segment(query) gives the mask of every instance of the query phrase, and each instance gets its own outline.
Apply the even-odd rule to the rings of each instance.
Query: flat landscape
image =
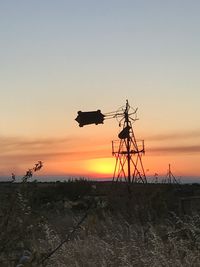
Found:
[[[123,266],[199,266],[200,262],[199,250],[200,242],[200,219],[199,215],[200,205],[200,184],[189,185],[165,184],[135,184],[104,182],[93,182],[80,179],[75,181],[43,183],[30,182],[26,183],[0,183],[0,199],[1,203],[0,214],[1,220],[0,267],[23,266]]]
[[[0,28],[1,38],[0,61],[0,261],[0,267],[200,267],[200,98],[200,1],[170,0],[166,1],[152,0],[96,0],[18,1],[0,1]]]

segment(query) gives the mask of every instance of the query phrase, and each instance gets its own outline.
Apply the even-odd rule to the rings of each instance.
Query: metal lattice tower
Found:
[[[123,130],[118,134],[119,140],[117,141],[112,141],[112,153],[116,160],[113,177],[113,181],[125,181],[129,183],[139,183],[137,182],[147,183],[145,172],[143,166],[142,160],[142,156],[145,152],[144,145],[144,140],[140,141],[140,142],[136,140],[132,124],[137,120],[136,115],[137,109],[133,110],[130,106],[127,99],[126,105],[117,111],[103,114],[102,115],[101,110],[83,112],[78,110],[78,115],[75,120],[78,122],[80,127],[87,125],[93,124],[97,125],[99,124],[103,124],[105,119],[111,119],[116,118],[120,120],[120,125],[123,125]]]
[[[166,177],[164,180],[165,183],[172,184],[179,184],[177,180],[173,174],[171,170],[171,164],[169,164],[168,167],[168,169]]]
[[[123,123],[123,127],[122,131],[118,134],[119,140],[117,141],[112,141],[112,155],[116,157],[116,162],[113,177],[113,181],[125,181],[129,183],[139,183],[137,182],[147,183],[146,177],[142,161],[142,155],[145,153],[144,142],[143,140],[139,141],[136,140],[132,124],[138,119],[132,117],[136,115],[137,109],[132,111],[127,99],[125,109],[122,109],[123,113],[122,120],[121,118],[120,124]]]

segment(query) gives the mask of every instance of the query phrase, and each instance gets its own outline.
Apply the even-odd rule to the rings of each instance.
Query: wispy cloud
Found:
[[[96,147],[101,146],[102,148],[106,144],[102,142],[100,138],[97,143],[97,140],[94,140],[86,141],[84,137],[79,138],[75,137],[67,137],[45,138],[34,138],[12,137],[4,137],[0,136],[0,141],[1,155],[7,153],[18,153],[24,151],[25,153],[25,151],[33,153],[37,151],[37,152],[54,151],[52,152],[61,151],[70,151],[79,150],[85,149],[88,145]]]
[[[161,141],[174,140],[185,139],[200,138],[200,129],[195,129],[197,130],[188,131],[184,131],[168,133],[162,133],[150,135],[147,135],[145,138],[145,140],[150,141]]]
[[[20,154],[14,154],[0,155],[0,158],[1,162],[10,160],[13,162],[19,162],[21,159],[24,162],[32,160],[53,160],[51,161],[58,160],[64,160],[68,159],[72,161],[75,160],[81,160],[97,158],[103,157],[107,157],[109,156],[106,150],[102,149],[103,150],[94,150],[86,151],[86,150],[70,152],[53,152],[45,153],[41,152],[35,153],[25,153],[21,152]]]
[[[80,141],[76,138],[67,137],[55,138],[38,138],[6,137],[0,137],[0,175],[11,173],[13,170],[19,173],[24,171],[29,166],[30,166],[39,160],[45,161],[45,173],[50,165],[55,166],[61,164],[66,164],[70,168],[70,164],[75,165],[80,161],[89,159],[110,157],[111,155],[109,144],[105,144],[103,140],[94,141],[90,141],[88,146],[88,139],[87,141],[82,137]],[[146,155],[152,156],[175,155],[187,154],[194,155],[200,154],[200,143],[195,144],[190,142],[188,145],[167,145],[163,142],[164,145],[154,146],[146,145]],[[177,140],[179,135],[169,134],[171,135],[161,135],[159,140],[166,140],[176,136]],[[190,137],[198,136],[198,131],[192,133],[188,133],[187,136]]]
[[[65,144],[70,143],[71,139],[69,138],[39,138],[35,139],[19,137],[2,137],[1,135],[0,140],[1,154],[3,153],[20,151],[29,150],[49,149],[53,148],[51,147],[56,147]]]
[[[196,129],[191,131],[186,131],[167,133],[163,133],[152,135],[147,136],[145,140],[148,142],[148,141],[159,142],[160,146],[151,146],[147,147],[147,152],[155,154],[185,154],[195,154],[200,153],[200,129]],[[177,142],[172,142],[175,141]]]
[[[189,154],[200,153],[200,145],[187,145],[183,146],[166,146],[152,147],[148,149],[147,148],[147,152],[154,153],[158,153],[163,154],[167,153],[174,154]]]
[[[44,161],[48,166],[57,163],[61,162],[65,162],[69,164],[69,162],[90,159],[101,157],[106,157],[110,155],[109,147],[107,150],[105,144],[100,145],[92,141],[89,142],[90,146],[88,148],[88,140],[86,143],[84,137],[80,140],[76,138],[63,137],[59,138],[39,138],[31,139],[33,138],[11,137],[0,137],[0,146],[1,150],[0,155],[0,175],[10,172],[12,170],[24,170],[25,166],[32,164],[40,160]]]

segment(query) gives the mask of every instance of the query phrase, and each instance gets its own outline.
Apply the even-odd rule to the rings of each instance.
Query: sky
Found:
[[[132,108],[138,108],[138,120],[134,124],[136,139],[144,139],[146,151],[143,161],[147,177],[157,173],[164,176],[170,162],[173,173],[179,177],[189,176],[200,177],[200,127],[199,123],[200,111],[199,101],[200,97],[200,80],[199,76],[200,64],[200,1],[196,0],[101,0],[72,0],[50,0],[20,1],[9,0],[0,2],[0,149],[0,176],[10,176],[12,172],[19,176],[41,159],[45,164],[39,175],[52,175],[98,177],[112,176],[115,161],[111,152],[111,140],[116,139],[120,130],[116,119],[108,120],[102,125],[91,125],[80,128],[75,120],[78,110],[87,111],[100,109],[103,113],[114,111],[125,104],[127,98]]]

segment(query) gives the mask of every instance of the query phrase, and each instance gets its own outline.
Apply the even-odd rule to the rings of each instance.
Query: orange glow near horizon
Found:
[[[112,177],[113,175],[115,164],[115,158],[109,157],[105,158],[99,158],[80,160],[71,160],[73,161],[67,160],[61,160],[53,162],[46,162],[45,166],[45,170],[44,170],[39,173],[44,174],[46,174],[45,173],[50,175],[54,174],[61,175],[86,177],[87,178],[101,178]]]
[[[53,174],[71,176],[77,176],[89,178],[108,178],[113,176],[115,165],[116,157],[107,157],[88,159],[71,160],[64,157],[62,160],[59,157],[57,160],[53,161],[44,160],[44,168],[37,175],[43,175],[47,174],[51,175]],[[142,159],[143,164],[146,175],[148,177],[154,176],[155,172],[160,176],[165,176],[167,172],[169,163],[171,167],[173,173],[177,176],[198,176],[198,161],[193,159],[193,157],[189,157],[181,156],[177,157],[177,155],[173,156],[159,156],[145,155]],[[132,172],[133,170],[133,166],[131,166]]]
[[[86,163],[86,168],[88,171],[88,172],[93,174],[94,176],[99,177],[111,177],[113,174],[115,163],[115,158],[97,158],[99,159],[95,159],[87,160]]]

